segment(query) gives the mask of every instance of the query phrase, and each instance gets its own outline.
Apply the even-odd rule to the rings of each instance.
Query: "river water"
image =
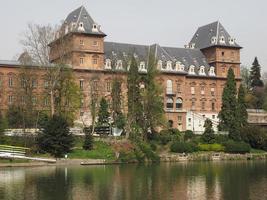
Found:
[[[267,161],[247,161],[249,162],[234,161],[230,162],[199,162],[177,163],[166,163],[146,165],[131,165],[93,166],[63,166],[58,167],[54,166],[27,168],[0,168],[0,200],[61,200],[93,200],[97,199],[110,200],[167,200],[171,199],[186,200],[204,200],[208,199],[215,200],[267,200]]]

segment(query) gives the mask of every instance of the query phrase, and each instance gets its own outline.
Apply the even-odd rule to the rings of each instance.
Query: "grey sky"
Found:
[[[1,26],[0,49],[0,59],[11,59],[23,50],[19,42],[22,34],[25,30],[28,22],[32,22],[40,24],[58,24],[62,20],[73,10],[83,4],[95,21],[101,25],[103,31],[108,35],[105,41],[123,42],[141,44],[150,44],[157,43],[163,46],[167,46],[182,47],[189,42],[198,27],[219,20],[228,31],[244,49],[242,49],[241,58],[242,64],[250,66],[255,56],[258,56],[259,61],[264,70],[267,71],[267,52],[266,48],[267,26],[267,0],[225,0],[221,1],[215,0],[123,0],[20,0],[10,0],[6,1],[2,0],[0,8],[0,22]]]

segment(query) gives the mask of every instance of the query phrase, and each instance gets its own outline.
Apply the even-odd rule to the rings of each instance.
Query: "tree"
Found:
[[[241,68],[241,72],[242,84],[247,91],[249,91],[250,87],[250,73],[249,69],[245,66],[242,66]]]
[[[241,84],[238,90],[238,100],[237,98],[238,108],[237,112],[238,116],[239,126],[241,128],[247,125],[248,114],[246,109],[245,98],[245,90],[242,84]]]
[[[68,123],[66,119],[61,116],[57,116],[55,115],[51,118],[50,118],[43,128],[42,132],[39,133],[37,140],[38,145],[39,149],[45,152],[49,153],[57,158],[61,157],[65,154],[70,152],[74,144],[74,139],[71,133],[70,132]]]
[[[105,98],[103,96],[100,101],[100,105],[98,113],[98,125],[100,126],[108,124],[109,120],[108,104]]]
[[[113,80],[112,87],[111,98],[112,96],[112,115],[114,123],[113,125],[116,127],[123,129],[125,125],[125,120],[124,116],[122,112],[122,103],[121,86],[121,82],[116,76]]]
[[[8,108],[7,113],[6,115],[9,127],[10,128],[23,128],[23,115],[22,111],[23,112],[20,107],[14,105],[10,105]]]
[[[83,149],[86,150],[92,150],[93,148],[93,144],[94,142],[92,132],[91,133],[90,128],[86,127],[84,128],[85,138],[83,146]]]
[[[250,75],[250,84],[252,88],[257,87],[263,87],[264,85],[262,80],[261,79],[261,74],[260,69],[261,71],[260,67],[257,57],[255,57],[254,61],[251,68]]]
[[[0,144],[4,142],[4,133],[6,128],[8,127],[7,122],[5,118],[1,112],[0,113]]]
[[[93,134],[94,133],[96,120],[97,114],[97,107],[99,95],[98,92],[98,81],[95,76],[91,79],[90,86],[90,112],[92,120],[92,127],[91,132],[92,130],[91,134]]]
[[[141,82],[137,64],[136,60],[134,56],[133,55],[130,64],[130,68],[128,72],[127,83],[127,89],[128,89],[127,93],[128,101],[128,110],[127,121],[128,131],[132,134],[134,134],[135,130],[140,130],[136,127],[142,127],[143,117],[143,110],[141,93],[140,88],[140,84]]]
[[[162,90],[156,81],[157,72],[156,68],[156,64],[155,55],[152,50],[149,55],[148,63],[147,74],[145,78],[145,87],[143,93],[144,115],[144,123],[143,128],[144,134],[144,138],[146,141],[148,132],[154,132],[155,129],[160,126],[165,125],[164,112],[164,106],[162,94]]]
[[[206,143],[211,144],[215,142],[215,136],[214,131],[212,125],[212,121],[210,119],[206,119],[204,124],[205,130],[201,137],[201,138],[205,144]]]
[[[240,140],[240,135],[237,127],[238,127],[238,117],[237,108],[238,108],[236,96],[236,85],[235,76],[233,71],[231,67],[228,71],[226,86],[224,87],[222,97],[222,106],[218,116],[220,120],[218,128],[223,131],[228,131],[229,133],[229,137],[234,140]]]

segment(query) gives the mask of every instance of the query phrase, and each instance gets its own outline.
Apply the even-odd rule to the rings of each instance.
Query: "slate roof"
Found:
[[[67,17],[64,22],[63,27],[64,28],[68,25],[69,32],[80,32],[88,34],[92,34],[97,35],[106,36],[106,34],[100,30],[100,26],[94,21],[87,11],[84,6],[82,6],[78,8],[70,13]],[[79,24],[82,23],[84,28],[84,30],[80,30],[79,28]],[[93,31],[93,26],[96,25],[96,31]]]
[[[136,59],[139,61],[147,61],[150,49],[154,49],[156,56],[156,60],[160,60],[164,63],[168,61],[179,62],[185,66],[185,70],[188,70],[189,66],[193,65],[197,67],[197,70],[200,66],[204,66],[206,70],[210,67],[204,55],[200,49],[177,48],[171,47],[162,47],[158,44],[150,45],[141,45],[121,43],[109,42],[104,43],[105,54],[105,58],[113,59],[115,57],[120,60],[124,60],[127,56],[136,55]]]
[[[190,45],[194,45],[194,48],[204,49],[205,48],[218,45],[222,46],[226,46],[240,48],[242,47],[240,46],[236,43],[234,38],[230,36],[230,35],[222,25],[219,21],[212,23],[198,28],[198,29],[191,40],[189,44]],[[220,42],[220,38],[223,37],[225,42],[225,43]],[[216,39],[214,43],[212,43],[212,38]],[[232,38],[233,42],[231,44],[230,41]]]

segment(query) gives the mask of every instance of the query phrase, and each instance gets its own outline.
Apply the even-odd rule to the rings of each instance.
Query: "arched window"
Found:
[[[146,71],[145,62],[143,61],[140,62],[139,70],[142,71]]]
[[[211,107],[212,107],[212,111],[215,111],[215,102],[212,102]]]
[[[168,120],[169,129],[170,128],[174,127],[173,126],[173,120]]]
[[[221,44],[225,44],[225,40],[224,36],[221,36],[220,38],[220,42]]]
[[[172,70],[172,61],[167,61],[167,70]]]
[[[106,59],[105,66],[106,69],[111,69],[111,60],[110,59]]]
[[[122,69],[122,60],[118,60],[116,66],[117,69]]]
[[[173,89],[172,80],[167,80],[167,84],[166,91],[167,94],[173,94]]]
[[[166,103],[166,108],[169,109],[173,109],[173,103],[174,103],[172,98],[168,97]]]
[[[211,66],[209,72],[210,77],[211,76],[215,76],[215,70],[213,66]]]
[[[177,110],[182,109],[183,100],[181,98],[177,98],[176,101],[176,108]]]

